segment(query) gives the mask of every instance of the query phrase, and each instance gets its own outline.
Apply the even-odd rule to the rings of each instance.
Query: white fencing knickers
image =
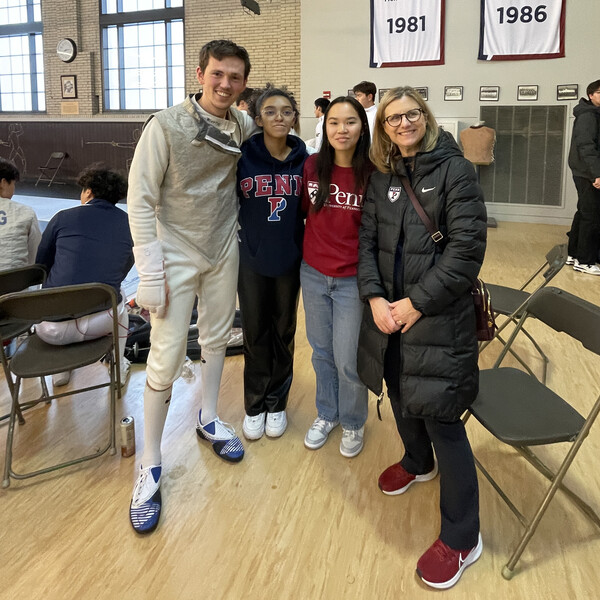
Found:
[[[36,333],[44,342],[54,345],[65,345],[99,338],[113,333],[112,309],[110,309],[72,320],[57,322],[42,322],[36,325]],[[117,308],[118,313],[119,325],[118,356],[122,365],[129,326],[127,312],[123,293],[121,293],[122,299]]]
[[[212,268],[205,260],[200,264],[172,244],[161,240],[168,293],[168,304],[165,317],[157,318],[151,313],[151,342],[146,371],[149,384],[155,390],[165,390],[179,377],[186,354],[188,334],[194,301],[198,296],[198,341],[201,346],[203,355],[224,352],[229,339],[235,313],[239,255],[237,236],[233,235],[218,263]]]

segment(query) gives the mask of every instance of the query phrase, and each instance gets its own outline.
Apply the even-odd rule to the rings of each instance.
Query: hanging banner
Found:
[[[566,0],[539,0],[539,3],[531,0],[481,0],[480,35],[479,60],[516,60],[557,58],[564,57],[565,8]]]
[[[444,64],[444,32],[445,0],[371,0],[371,41],[370,64],[371,68]]]

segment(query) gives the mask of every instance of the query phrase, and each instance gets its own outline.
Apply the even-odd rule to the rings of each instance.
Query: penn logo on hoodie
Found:
[[[297,196],[301,193],[302,179],[302,175],[277,174],[273,175],[269,174],[263,174],[252,177],[247,177],[241,180],[239,185],[244,198],[250,198],[250,193],[253,192],[256,198],[262,197],[291,195],[293,194]]]
[[[269,197],[268,201],[270,205],[270,213],[267,219],[270,222],[277,222],[282,220],[280,214],[287,206],[287,202],[285,198],[273,197]]]

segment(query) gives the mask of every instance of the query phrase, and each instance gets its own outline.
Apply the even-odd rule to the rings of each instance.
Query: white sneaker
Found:
[[[344,456],[350,458],[354,457],[360,453],[363,448],[364,426],[357,430],[343,429],[342,438],[340,444],[340,453]]]
[[[578,263],[573,266],[573,270],[593,275],[600,275],[600,267],[595,264],[592,265],[588,264]]]
[[[567,265],[574,265],[579,264],[577,259],[574,257],[570,255],[569,254],[565,263]]]
[[[282,436],[287,427],[287,421],[286,410],[272,413],[267,412],[266,421],[265,432],[268,437],[275,438]]]
[[[261,412],[259,415],[253,416],[246,415],[243,422],[243,433],[245,438],[249,440],[257,440],[261,438],[265,431],[265,418],[266,412]]]
[[[66,385],[69,383],[71,377],[72,371],[66,371],[58,373],[52,375],[52,383],[54,387],[58,387]]]
[[[308,431],[305,437],[304,443],[307,448],[314,450],[318,449],[324,445],[328,438],[329,433],[339,424],[339,421],[333,421],[333,422],[317,417]]]

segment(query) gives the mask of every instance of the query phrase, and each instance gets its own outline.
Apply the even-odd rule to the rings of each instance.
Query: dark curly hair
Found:
[[[0,179],[5,179],[9,184],[13,181],[19,181],[20,177],[19,171],[15,164],[11,161],[4,159],[0,158]]]
[[[115,204],[120,200],[126,198],[128,186],[127,179],[120,171],[108,167],[103,163],[95,163],[85,168],[79,175],[77,182],[84,190],[90,189],[95,198],[99,198]]]
[[[298,134],[299,132],[299,112],[297,103],[292,93],[288,91],[286,86],[276,87],[271,83],[267,83],[265,88],[259,91],[260,95],[254,100],[252,109],[255,117],[259,116],[262,108],[264,104],[269,98],[279,96],[286,98],[290,102],[291,106],[295,113],[295,118],[292,126]]]

